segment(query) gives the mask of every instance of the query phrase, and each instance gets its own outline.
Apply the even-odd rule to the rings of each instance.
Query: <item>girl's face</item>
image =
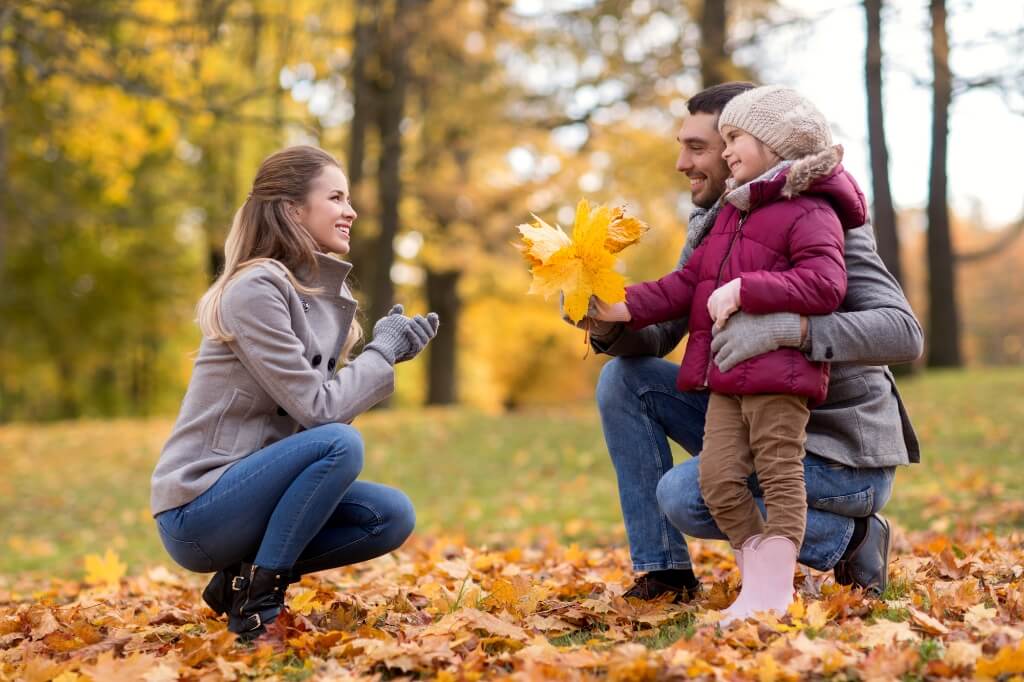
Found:
[[[351,204],[347,178],[337,166],[329,165],[324,167],[319,175],[314,179],[304,204],[296,207],[295,217],[306,229],[322,251],[344,255],[350,251],[350,230],[357,214]]]
[[[721,155],[728,166],[737,187],[756,178],[778,163],[782,159],[762,142],[745,131],[730,125],[724,125],[721,130],[721,134],[725,142],[725,149]]]

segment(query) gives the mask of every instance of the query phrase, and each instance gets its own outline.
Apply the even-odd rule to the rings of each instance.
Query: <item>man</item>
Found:
[[[735,314],[713,342],[716,363],[725,371],[746,359],[784,346],[799,347],[811,360],[833,362],[828,398],[812,411],[807,430],[805,473],[808,507],[806,531],[798,560],[820,571],[833,570],[838,583],[857,585],[876,595],[886,588],[890,525],[878,513],[891,496],[895,467],[920,461],[919,445],[886,364],[912,361],[922,354],[923,332],[899,286],[878,257],[870,225],[848,230],[844,247],[849,291],[836,314],[808,318],[789,313],[765,315]],[[696,537],[723,539],[700,493],[698,471],[708,393],[682,393],[674,387],[679,366],[660,358],[676,347],[688,329],[685,317],[635,331],[621,324],[589,320],[593,349],[616,357],[603,370],[596,390],[603,430],[616,473],[634,570],[640,575],[625,595],[650,600],[669,593],[675,600],[688,600],[700,589],[682,532]],[[677,267],[681,269],[715,221],[729,171],[721,155],[725,145],[717,131],[718,116],[729,100],[755,86],[735,81],[708,88],[688,100],[689,113],[678,134],[680,150],[676,168],[689,177],[693,204],[686,242]],[[674,467],[668,439],[678,442],[694,457]],[[750,487],[764,511],[756,476],[751,476]]]

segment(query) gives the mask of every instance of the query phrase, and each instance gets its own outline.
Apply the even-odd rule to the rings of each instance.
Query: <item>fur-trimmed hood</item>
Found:
[[[827,200],[835,211],[844,229],[850,229],[867,224],[868,215],[866,198],[854,179],[842,166],[843,150],[842,145],[834,145],[818,153],[792,161],[767,178],[763,176],[734,191],[738,194],[742,188],[749,193],[745,210],[754,210],[760,205],[779,199],[790,199],[799,195],[821,197]]]

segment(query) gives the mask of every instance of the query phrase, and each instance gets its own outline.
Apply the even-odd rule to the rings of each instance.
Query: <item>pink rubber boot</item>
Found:
[[[748,615],[763,611],[770,611],[782,617],[793,600],[793,580],[798,552],[796,545],[788,538],[780,536],[763,537],[752,553],[745,554],[744,561],[745,574],[742,595],[748,593],[747,587],[750,586],[748,599],[743,603]]]
[[[723,611],[724,617],[719,623],[724,627],[738,620],[742,620],[752,613],[748,607],[750,589],[747,583],[753,578],[750,574],[753,554],[756,548],[764,536],[758,534],[747,539],[739,549],[734,549],[734,553],[741,577],[742,583],[740,593],[735,602]]]

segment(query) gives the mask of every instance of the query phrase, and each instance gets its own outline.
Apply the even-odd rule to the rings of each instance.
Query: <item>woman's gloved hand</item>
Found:
[[[391,364],[408,360],[416,356],[436,334],[439,323],[439,319],[436,313],[430,313],[425,317],[419,315],[411,319],[404,315],[404,307],[400,304],[395,304],[387,315],[379,319],[374,325],[372,341],[365,348],[379,351]]]
[[[405,332],[407,347],[404,352],[396,354],[396,363],[410,360],[420,353],[436,335],[439,325],[439,318],[436,313],[430,312],[425,316],[417,315],[410,319]]]

